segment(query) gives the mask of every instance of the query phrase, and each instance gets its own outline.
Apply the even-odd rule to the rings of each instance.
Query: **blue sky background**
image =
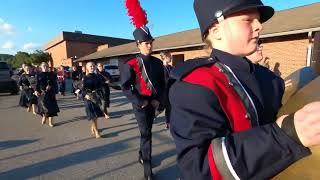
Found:
[[[89,34],[127,38],[132,39],[132,32],[134,29],[126,14],[126,10],[124,6],[124,0],[29,0],[1,0],[0,11],[0,53],[14,54],[18,51],[32,52],[36,49],[40,49],[44,44],[62,31],[73,31],[78,30],[84,33]],[[199,27],[193,10],[193,0],[140,0],[142,6],[147,11],[150,28],[154,37],[191,29]],[[263,0],[264,3],[273,7],[277,10],[281,10],[318,2],[320,0]]]

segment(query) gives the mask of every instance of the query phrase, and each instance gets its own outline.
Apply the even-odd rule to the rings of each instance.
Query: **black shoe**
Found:
[[[153,174],[150,175],[146,176],[144,176],[144,179],[146,180],[152,180],[153,178]]]
[[[154,178],[153,177],[152,169],[150,161],[144,161],[143,165],[144,171],[144,177],[146,180],[150,180]]]

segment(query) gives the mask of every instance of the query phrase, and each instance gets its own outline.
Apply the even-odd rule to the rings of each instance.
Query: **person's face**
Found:
[[[152,53],[153,41],[146,41],[144,42],[138,43],[138,48],[141,53],[142,54],[146,55],[150,55]]]
[[[86,71],[86,67],[84,66],[82,66],[82,71],[85,72]]]
[[[75,66],[73,66],[72,69],[74,71],[76,71],[77,70]]]
[[[169,54],[165,55],[164,55],[163,59],[167,64],[171,63],[172,59],[172,56]]]
[[[47,64],[43,64],[42,66],[41,64],[41,68],[42,72],[48,72],[49,70],[49,66]]]
[[[94,73],[95,67],[96,66],[92,63],[88,63],[86,66],[88,73]]]
[[[249,9],[251,10],[240,11],[242,12],[235,13],[229,16],[223,21],[216,25],[216,33],[215,38],[218,39],[218,45],[220,49],[234,55],[241,56],[246,56],[253,53],[256,50],[260,32],[262,31],[262,26],[260,22],[260,15],[257,9]],[[210,34],[210,28],[209,31]]]
[[[26,74],[30,74],[31,73],[31,69],[30,66],[25,66],[24,71],[25,69]]]
[[[101,73],[103,70],[103,65],[99,63],[97,66],[98,69]]]

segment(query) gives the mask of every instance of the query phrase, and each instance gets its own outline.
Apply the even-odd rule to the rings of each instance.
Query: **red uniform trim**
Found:
[[[221,175],[215,163],[212,149],[212,148],[211,144],[208,149],[208,161],[211,174],[213,180],[222,180],[224,179]]]
[[[147,96],[151,96],[152,94],[152,90],[149,89],[147,85],[147,84],[143,78],[141,68],[140,66],[137,58],[135,58],[130,60],[126,63],[128,64],[132,67],[135,73],[136,77],[136,81],[139,83],[140,87],[140,91],[141,95]]]
[[[218,99],[221,107],[229,120],[230,126],[234,132],[239,132],[247,130],[251,127],[250,119],[246,118],[246,109],[241,99],[233,87],[229,85],[229,81],[225,74],[218,69],[214,64],[210,66],[206,66],[198,68],[194,70],[189,74],[183,78],[183,81],[193,84],[195,84],[206,87],[214,92]],[[217,168],[216,164],[214,160],[214,155],[212,151],[212,145],[210,145],[208,151],[208,158],[211,175],[214,180],[222,178]]]

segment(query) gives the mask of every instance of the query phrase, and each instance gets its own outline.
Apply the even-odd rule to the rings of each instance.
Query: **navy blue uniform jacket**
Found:
[[[136,105],[140,104],[144,100],[150,100],[154,99],[160,102],[162,101],[165,89],[164,68],[161,60],[153,56],[146,56],[139,54],[136,58],[129,60],[123,67],[121,73],[121,83],[123,91],[128,98],[132,103]],[[145,91],[150,91],[151,94],[149,95],[144,94]],[[138,69],[134,70],[133,65]],[[145,80],[149,78],[149,81]],[[142,59],[143,65],[141,62]],[[152,83],[152,86],[149,85]]]
[[[284,90],[284,83],[282,79],[274,75],[271,71],[264,67],[250,63],[247,59],[239,57],[214,49],[212,52],[211,57],[191,60],[174,69],[171,76],[175,81],[170,89],[169,97],[172,108],[171,121],[171,133],[176,144],[178,159],[178,165],[181,172],[181,179],[199,180],[206,179],[268,179],[276,175],[291,164],[300,159],[310,154],[309,149],[304,147],[298,143],[281,129],[275,122],[277,113],[281,105],[281,100]],[[214,66],[217,61],[229,67],[234,74],[241,83],[254,105],[258,118],[258,124],[244,131],[238,132],[234,132],[225,113],[222,108],[215,92],[204,86],[187,82],[183,79],[188,76],[198,81],[209,82],[214,80],[214,76],[210,79],[202,77],[194,77],[193,73],[196,69]],[[210,149],[214,149],[213,158],[209,156]],[[230,110],[237,111],[237,107],[228,107]],[[213,170],[218,170],[215,174]]]

